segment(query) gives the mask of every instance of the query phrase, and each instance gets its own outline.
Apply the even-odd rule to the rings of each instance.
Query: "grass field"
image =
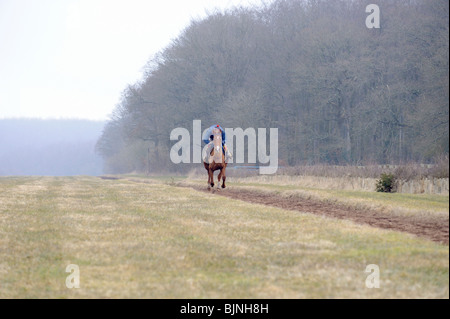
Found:
[[[449,247],[407,234],[309,214],[243,202],[201,192],[185,187],[178,187],[174,178],[104,180],[94,177],[0,177],[0,298],[449,298]],[[351,192],[339,200],[360,204],[364,202],[389,208],[402,207],[401,213],[413,213],[425,210],[427,214],[448,214],[448,197],[387,197],[382,198]],[[371,263],[380,267],[380,289],[366,288],[366,267]],[[80,268],[80,289],[66,288],[66,267],[74,263]],[[315,190],[283,189],[283,185],[272,185],[271,192],[301,192],[331,200],[341,194],[323,193]],[[234,185],[228,187],[261,187],[257,185]]]

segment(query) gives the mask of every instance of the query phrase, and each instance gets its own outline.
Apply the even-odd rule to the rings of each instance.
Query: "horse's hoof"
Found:
[[[227,186],[223,185],[220,187],[224,188]]]

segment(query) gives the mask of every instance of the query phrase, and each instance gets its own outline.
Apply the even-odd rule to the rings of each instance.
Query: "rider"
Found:
[[[225,130],[218,124],[214,125],[213,125],[206,130],[205,131],[202,137],[202,141],[203,140],[206,145],[207,143],[206,151],[203,155],[203,158],[204,162],[207,162],[207,159],[213,148],[214,147],[213,142],[213,135],[212,133],[213,129],[218,128],[222,133],[222,146],[225,154],[226,162],[231,158],[232,158],[232,155],[228,148],[226,144],[225,145],[226,139]]]

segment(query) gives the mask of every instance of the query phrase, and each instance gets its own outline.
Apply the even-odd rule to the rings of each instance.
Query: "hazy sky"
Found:
[[[0,118],[19,117],[104,119],[112,112],[127,84],[132,84],[142,78],[142,70],[146,63],[152,56],[170,43],[171,39],[177,37],[193,18],[205,17],[207,11],[211,12],[216,8],[223,9],[239,5],[260,4],[261,0],[0,0]]]

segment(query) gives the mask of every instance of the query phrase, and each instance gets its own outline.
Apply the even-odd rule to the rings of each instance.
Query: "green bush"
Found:
[[[396,179],[394,175],[393,174],[383,173],[380,177],[376,182],[376,191],[379,192],[386,192],[388,193],[395,192],[396,186]]]

